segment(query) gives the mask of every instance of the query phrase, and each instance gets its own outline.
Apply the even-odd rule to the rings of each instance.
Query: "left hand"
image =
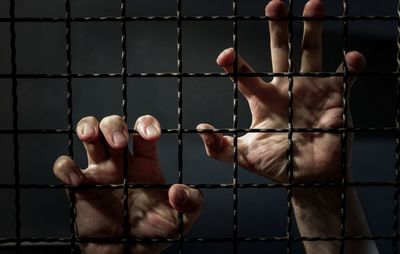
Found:
[[[123,179],[123,160],[124,152],[128,144],[128,129],[122,118],[118,116],[110,116],[103,119],[100,123],[93,117],[85,117],[77,124],[77,133],[79,138],[84,144],[88,159],[88,167],[82,171],[72,159],[66,156],[62,156],[54,163],[54,172],[57,177],[66,184],[78,187],[85,184],[121,184]],[[178,211],[183,213],[184,232],[187,232],[197,219],[200,213],[202,205],[202,195],[200,191],[181,184],[174,184],[169,190],[155,189],[129,189],[128,195],[129,201],[129,237],[144,238],[177,238],[179,231]],[[76,223],[76,232],[79,238],[94,238],[98,237],[111,238],[123,238],[123,189],[80,189],[75,191]],[[128,154],[128,161],[129,183],[154,184],[161,184],[166,183],[160,168],[157,152],[156,143],[162,131],[157,120],[151,116],[142,116],[137,121],[135,127],[138,132],[133,138],[133,154]],[[89,243],[82,243],[81,247],[85,254],[123,253],[123,244]],[[132,243],[130,247],[131,253],[140,254],[150,254],[159,253],[170,245],[166,243]]]

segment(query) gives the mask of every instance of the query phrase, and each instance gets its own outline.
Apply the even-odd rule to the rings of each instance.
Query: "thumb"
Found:
[[[228,163],[233,161],[233,141],[232,137],[228,136],[224,136],[223,134],[219,133],[215,133],[199,132],[200,136],[202,139],[208,156],[217,160],[223,161]],[[215,129],[214,127],[208,124],[202,123],[197,126],[198,131],[211,129]]]
[[[364,56],[360,52],[356,51],[350,51],[352,52],[348,52],[345,56],[345,59],[348,69],[349,72],[358,73],[363,72],[366,66],[366,60]],[[348,79],[348,83],[351,85],[356,81],[356,77],[351,75]],[[337,72],[339,72],[343,71],[343,63],[337,68]],[[340,82],[343,78],[341,77],[334,77]]]
[[[183,213],[184,219],[185,231],[187,231],[195,222],[199,216],[201,212],[203,204],[203,196],[201,192],[197,189],[191,188],[185,185],[181,184],[175,184],[169,188],[168,194],[169,202],[172,207],[179,212]]]
[[[84,177],[81,170],[77,165],[70,157],[66,156],[60,156],[55,162],[53,167],[53,171],[56,177],[60,180],[65,184],[67,184],[76,187],[80,186],[83,182],[84,181]]]

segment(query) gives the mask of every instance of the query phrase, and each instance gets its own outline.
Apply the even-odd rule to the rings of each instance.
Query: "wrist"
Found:
[[[342,212],[343,204],[342,197],[343,191],[342,187],[312,187],[294,188],[292,200],[293,207],[301,236],[306,237],[333,237],[340,238],[342,225]],[[346,189],[346,200],[345,209],[346,213],[345,220],[345,236],[371,236],[371,234],[355,188],[351,187]],[[304,243],[307,253],[339,253],[341,241],[305,241]],[[363,240],[345,241],[345,253],[362,254],[378,253],[376,246],[374,241]]]

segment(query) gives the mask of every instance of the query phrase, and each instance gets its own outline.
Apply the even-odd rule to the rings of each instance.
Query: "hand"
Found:
[[[129,141],[128,129],[122,118],[118,116],[110,116],[103,119],[100,123],[93,117],[85,117],[77,124],[77,133],[79,138],[83,143],[87,153],[88,167],[82,171],[72,159],[66,156],[62,156],[54,163],[54,174],[64,183],[75,187],[87,184],[122,184],[123,176],[124,153]],[[129,189],[129,236],[140,238],[177,238],[179,231],[178,211],[183,213],[184,229],[186,233],[199,216],[202,205],[202,196],[200,191],[181,184],[174,184],[169,190],[153,189]],[[75,191],[76,209],[76,232],[79,237],[101,237],[110,238],[123,237],[123,189],[82,189]],[[157,152],[156,142],[160,137],[161,129],[157,120],[150,116],[143,116],[138,119],[135,125],[138,134],[133,134],[133,154],[128,154],[128,161],[129,183],[152,184],[161,184],[166,183],[160,168]],[[119,253],[123,252],[123,244],[82,243],[81,247],[86,254]],[[169,245],[162,243],[153,244],[135,243],[130,246],[131,252],[136,254],[159,253]]]
[[[327,78],[311,77],[293,77],[293,128],[337,128],[342,126],[343,102],[343,77],[331,77]],[[328,133],[307,133],[295,132],[293,136],[294,161],[293,170],[294,181],[301,182],[338,180],[341,176],[341,142],[340,135]],[[289,82],[287,77],[276,77],[270,82],[266,82],[258,77],[239,77],[238,81],[239,89],[248,102],[252,116],[251,129],[276,128],[288,128],[288,109],[289,103],[288,90]],[[279,182],[288,182],[287,166],[288,162],[288,133],[263,133],[250,133],[238,138],[238,162],[241,167]],[[322,68],[322,44],[321,40],[322,26],[322,21],[305,21],[301,57],[301,72],[319,72]],[[289,71],[288,58],[288,21],[269,21],[270,35],[271,39],[270,43],[273,72],[285,72]],[[233,141],[232,137],[214,133],[201,133],[209,157],[228,162],[233,162]],[[283,18],[288,15],[288,11],[283,1],[277,0],[271,0],[266,8],[266,15],[272,18]],[[359,53],[354,51],[346,54],[345,59],[350,72],[361,72],[365,65],[365,58]],[[228,73],[234,72],[235,51],[230,48],[222,52],[217,59],[217,63]],[[303,15],[307,17],[318,18],[325,16],[321,0],[309,0],[305,6]],[[251,73],[255,71],[239,56],[238,61],[238,73]],[[197,129],[213,129],[214,127],[208,124],[200,124]],[[353,83],[354,79],[350,77],[348,81],[349,85]],[[342,72],[344,68],[340,65],[337,72]]]
[[[343,77],[320,78],[316,77],[293,77],[293,115],[292,124],[293,128],[337,128],[343,126]],[[308,133],[295,132],[293,136],[293,182],[338,181],[342,178],[341,155],[341,135],[329,133]],[[304,237],[341,237],[341,214],[343,190],[339,187],[333,188],[323,188],[292,188],[293,207],[300,234]],[[251,129],[278,128],[288,128],[289,80],[284,77],[276,77],[270,82],[264,82],[260,77],[238,77],[239,90],[247,100],[252,116]],[[238,139],[238,162],[240,166],[250,171],[279,182],[288,182],[288,152],[289,146],[287,133],[248,133]],[[302,44],[300,72],[319,72],[322,68],[322,21],[304,21],[304,31]],[[273,72],[289,72],[288,57],[288,21],[269,21],[271,54]],[[357,235],[370,236],[371,234],[356,192],[354,188],[347,188],[345,235]],[[208,155],[213,158],[228,162],[233,162],[233,138],[215,133],[201,133]],[[341,241],[303,241],[307,253],[340,253]],[[378,250],[374,241],[345,241],[345,253],[358,254],[377,254]],[[345,59],[349,71],[358,73],[365,68],[365,58],[358,52],[353,51],[346,54]],[[271,0],[266,8],[266,13],[269,17],[278,19],[289,16],[283,0]],[[236,53],[230,48],[222,52],[217,59],[217,63],[228,73],[234,73],[234,62]],[[324,12],[321,0],[309,0],[305,6],[303,16],[317,18],[323,17]],[[238,72],[243,73],[255,72],[243,59],[238,57]],[[197,129],[213,129],[214,127],[208,124],[200,124]],[[355,79],[350,77],[347,84],[351,85]],[[343,67],[339,65],[338,72],[343,71]],[[345,156],[350,159],[350,153]],[[351,125],[350,118],[347,125]]]

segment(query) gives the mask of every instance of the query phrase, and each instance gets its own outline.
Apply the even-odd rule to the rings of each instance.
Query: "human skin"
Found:
[[[343,77],[331,77],[325,78],[304,76],[293,78],[293,116],[292,123],[293,128],[337,128],[343,126]],[[340,134],[309,132],[294,132],[293,137],[293,172],[292,182],[302,183],[313,182],[335,182],[340,183],[343,177],[342,163],[342,143]],[[322,187],[292,188],[292,203],[301,237],[341,237],[341,229],[342,187]],[[288,128],[289,82],[288,77],[276,77],[269,83],[258,77],[238,77],[238,88],[248,102],[252,117],[251,129],[263,129]],[[238,138],[238,150],[237,159],[240,166],[252,172],[280,183],[289,183],[288,170],[288,133],[277,133],[259,132],[250,133]],[[300,72],[322,72],[322,21],[310,20],[304,22]],[[284,20],[270,20],[269,25],[271,56],[273,72],[285,72],[289,71],[288,54],[288,22]],[[355,189],[346,188],[346,235],[358,235],[369,236],[370,232]],[[202,132],[200,135],[203,140],[207,154],[211,157],[226,162],[233,162],[233,138],[219,133]],[[341,245],[340,241],[303,241],[307,253],[339,253]],[[378,253],[375,243],[371,241],[345,241],[345,253]],[[348,71],[358,73],[364,69],[366,61],[362,54],[355,50],[344,55]],[[288,11],[283,1],[273,0],[266,5],[266,15],[272,18],[281,19],[288,16]],[[217,58],[217,63],[228,73],[234,73],[235,50],[230,48],[223,51]],[[324,16],[324,9],[320,0],[310,0],[305,4],[303,16],[313,18],[320,18]],[[238,73],[253,73],[253,69],[238,55]],[[198,130],[215,129],[211,124],[202,123],[197,126]],[[356,79],[350,76],[346,82],[350,86]],[[352,135],[348,133],[348,141],[347,145],[351,145]],[[350,166],[350,151],[345,159]],[[346,180],[351,181],[349,166]],[[349,120],[348,126],[352,125],[349,113],[345,112]],[[343,72],[343,65],[339,65],[338,72]]]
[[[123,180],[124,153],[129,141],[128,127],[120,116],[108,116],[99,122],[93,117],[85,117],[77,124],[77,133],[87,152],[88,164],[87,168],[82,170],[77,165],[70,157],[62,156],[55,161],[54,168],[54,173],[63,183],[76,187],[88,184],[121,184]],[[128,237],[141,238],[179,238],[179,228],[178,211],[183,214],[184,231],[187,232],[197,219],[201,211],[203,199],[199,190],[190,188],[182,184],[176,184],[167,189],[129,189],[128,193],[129,223]],[[74,191],[76,214],[76,233],[79,238],[123,238],[123,189],[79,189]],[[129,153],[127,161],[129,179],[128,183],[143,184],[161,184],[165,183],[158,159],[156,143],[162,131],[159,123],[153,116],[143,116],[136,121],[135,128],[139,132],[133,135],[133,154]],[[120,243],[101,243],[90,242],[79,244],[84,254],[123,253],[124,246]],[[170,245],[166,243],[131,243],[130,248],[131,253],[140,254],[153,254],[160,253]]]

